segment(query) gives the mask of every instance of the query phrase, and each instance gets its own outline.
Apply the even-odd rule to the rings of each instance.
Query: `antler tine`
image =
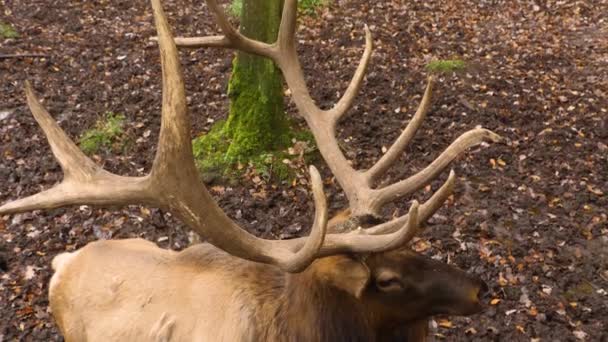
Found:
[[[317,258],[324,242],[327,230],[327,221],[328,223],[326,197],[324,196],[322,178],[317,169],[313,165],[309,169],[311,177],[312,188],[315,204],[315,220],[311,232],[302,248],[292,257],[283,264],[282,268],[289,272],[295,273],[303,270]]]
[[[205,0],[209,8],[213,13],[221,30],[224,35],[220,35],[203,37],[174,37],[175,44],[181,48],[200,48],[205,47],[234,49],[250,53],[259,55],[273,59],[277,58],[277,47],[273,45],[251,39],[241,34],[231,25],[222,9],[215,0]],[[157,41],[159,37],[152,37],[150,40]]]
[[[236,42],[240,40],[244,37],[237,32],[232,26],[229,22],[224,12],[218,4],[216,0],[206,0],[207,5],[214,15],[218,24],[223,32],[227,39],[231,41]]]
[[[411,206],[408,214],[408,218],[406,222],[405,227],[397,232],[398,236],[394,239],[387,245],[380,250],[384,250],[388,251],[400,248],[406,244],[418,233],[419,225],[419,204],[415,199]]]
[[[402,132],[398,139],[394,143],[376,164],[366,172],[366,175],[372,183],[383,174],[397,161],[408,146],[425,119],[430,107],[435,79],[432,75],[428,79],[427,87],[422,100],[417,111],[407,126]]]
[[[372,55],[373,43],[371,32],[368,26],[365,26],[366,38],[366,48],[360,63],[347,90],[337,104],[330,111],[323,111],[317,106],[309,93],[296,50],[295,37],[297,22],[297,0],[285,0],[277,42],[271,45],[247,38],[238,32],[228,21],[224,12],[215,0],[206,0],[209,7],[213,12],[224,35],[220,36],[198,37],[191,38],[179,37],[175,38],[176,45],[183,48],[197,48],[204,47],[237,49],[246,52],[270,58],[280,67],[287,83],[294,94],[293,98],[302,116],[314,126],[323,126],[329,119],[332,127],[352,105],[360,89]],[[317,122],[316,125],[310,122]]]
[[[172,38],[169,25],[163,12],[160,1],[152,1],[156,27],[158,31],[162,70],[162,111],[158,147],[151,174],[156,179],[166,181],[175,178],[176,174],[184,173],[189,176],[186,180],[198,183],[198,176],[191,176],[197,174],[192,151],[190,131],[190,122],[186,100],[184,81],[177,49]]]
[[[453,192],[454,184],[455,186],[456,177],[455,172],[451,170],[448,178],[444,184],[433,194],[431,198],[421,205],[419,213],[419,224],[424,227],[424,223],[438,211]],[[409,218],[409,214],[407,214],[385,223],[369,228],[365,230],[366,234],[373,235],[377,235],[391,233],[400,228]]]
[[[405,218],[398,221],[396,219],[390,227],[392,231],[386,231],[382,234],[370,236],[367,230],[360,229],[344,234],[331,234],[326,236],[324,244],[317,255],[317,257],[328,256],[343,253],[376,253],[393,250],[401,247],[408,243],[418,232],[419,218],[419,205],[417,201],[413,201],[409,213]],[[297,248],[305,242],[304,238],[285,241],[285,242],[293,244],[293,248]]]
[[[373,40],[371,32],[368,26],[365,24],[366,43],[365,50],[358,67],[346,91],[335,107],[330,110],[330,114],[335,125],[351,107],[362,86],[371,58],[373,50]]]
[[[181,48],[190,48],[192,49],[204,47],[223,48],[230,49],[234,48],[229,40],[225,36],[221,35],[215,35],[217,36],[199,37],[175,37],[174,40],[176,45]],[[153,37],[149,39],[156,42],[159,37]]]
[[[279,50],[295,50],[295,40],[292,38],[295,37],[297,25],[297,8],[298,0],[285,0],[283,7],[283,11],[278,35],[277,44]]]
[[[25,88],[26,100],[32,114],[46,136],[54,156],[60,165],[66,178],[70,178],[83,179],[94,170],[98,169],[97,165],[87,157],[80,150],[70,139],[54,120],[42,105],[38,99],[29,81],[25,81]]]
[[[51,209],[73,205],[126,205],[139,203],[150,204],[154,202],[148,195],[146,191],[148,180],[145,178],[137,178],[123,177],[111,174],[103,176],[94,176],[86,183],[65,180],[49,189],[28,197],[8,202],[0,207],[0,215],[5,215],[25,212],[34,210]]]
[[[28,105],[34,117],[43,131],[50,145],[55,158],[61,166],[64,173],[64,178],[62,182],[47,190],[25,198],[6,203],[0,207],[0,215],[22,212],[40,209],[49,209],[78,204],[94,204],[98,205],[117,204],[123,205],[137,203],[149,203],[153,202],[147,190],[149,182],[148,177],[123,177],[112,174],[102,169],[82,153],[76,145],[58,125],[38,100],[29,82],[26,82],[25,89]]]
[[[452,161],[469,148],[477,145],[487,140],[494,142],[501,142],[501,137],[487,129],[477,128],[463,134],[458,138],[437,158],[423,170],[408,178],[378,190],[373,190],[370,194],[368,205],[372,208],[380,209],[383,205],[396,199],[412,193],[423,187],[434,179],[450,165]]]
[[[227,46],[221,46],[241,50],[247,52],[264,56],[270,58],[276,58],[276,48],[272,45],[251,39],[239,33],[230,23],[225,13],[215,0],[205,0],[208,6],[214,14],[220,28],[224,34],[223,40]],[[205,40],[209,38],[202,38],[201,44],[205,44]],[[210,45],[201,45],[205,47]],[[176,39],[176,43],[180,42]]]

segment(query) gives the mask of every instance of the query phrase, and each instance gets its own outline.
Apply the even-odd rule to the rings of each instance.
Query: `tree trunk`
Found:
[[[289,142],[289,127],[284,108],[282,76],[277,66],[270,60],[249,54],[238,52],[233,64],[233,71],[229,85],[228,94],[231,101],[229,117],[224,127],[224,134],[231,141],[226,157],[230,160],[237,160],[252,156],[284,146]],[[243,34],[250,38],[270,43],[276,41],[281,18],[283,0],[243,0],[240,29]]]

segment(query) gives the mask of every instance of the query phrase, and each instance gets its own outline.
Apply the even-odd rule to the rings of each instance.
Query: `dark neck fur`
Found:
[[[359,303],[347,293],[322,283],[312,275],[306,271],[301,274],[285,276],[285,287],[272,316],[272,320],[262,334],[265,341],[309,341],[313,342],[336,341],[371,341],[375,339],[372,334]]]

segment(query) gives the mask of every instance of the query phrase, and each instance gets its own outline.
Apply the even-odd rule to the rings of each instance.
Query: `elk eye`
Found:
[[[402,291],[404,287],[402,283],[399,278],[395,277],[381,277],[377,279],[376,280],[376,285],[378,289],[384,292],[393,292]]]

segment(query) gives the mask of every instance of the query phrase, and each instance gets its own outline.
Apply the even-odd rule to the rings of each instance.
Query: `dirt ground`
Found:
[[[365,85],[349,117],[338,128],[344,151],[359,169],[371,166],[398,135],[415,110],[423,92],[426,75],[425,64],[434,59],[461,58],[469,63],[466,71],[441,77],[432,109],[406,157],[393,167],[387,179],[403,178],[428,164],[460,134],[480,124],[506,137],[507,144],[477,147],[455,162],[458,184],[454,199],[431,219],[428,230],[413,244],[416,249],[481,276],[490,286],[492,295],[484,313],[465,318],[435,318],[431,332],[436,340],[513,341],[608,341],[608,2],[604,0],[569,1],[477,0],[440,1],[416,0],[386,1],[336,0],[330,8],[302,21],[298,35],[302,60],[313,96],[323,108],[331,106],[346,87],[363,50],[363,24],[369,24],[377,46]],[[0,19],[14,25],[21,38],[0,40],[0,54],[37,53],[45,58],[0,58],[0,203],[48,188],[63,177],[43,136],[24,104],[23,83],[28,78],[45,100],[45,105],[66,131],[75,139],[108,110],[127,116],[127,133],[134,141],[124,153],[102,152],[95,159],[107,169],[120,174],[141,175],[149,168],[153,155],[160,114],[160,66],[156,45],[148,39],[154,35],[150,6],[146,1],[0,1]],[[0,217],[0,341],[62,341],[48,309],[47,291],[52,257],[66,250],[74,250],[96,239],[142,237],[179,250],[188,244],[187,230],[167,214],[153,208],[134,207],[106,210],[86,206]],[[251,232],[270,239],[305,234],[313,216],[308,187],[299,183],[274,184],[264,179],[245,177],[239,185],[217,184],[211,190],[227,213]],[[196,50],[182,53],[191,111],[196,122],[193,133],[204,132],[227,112],[226,88],[232,53],[224,51]],[[164,1],[176,34],[187,36],[218,33],[202,1],[171,1]],[[346,204],[343,195],[334,187],[326,187],[334,211]],[[387,215],[404,212],[408,202],[387,209]],[[318,162],[329,184],[332,180],[322,162]],[[424,190],[414,196],[420,200],[429,196]],[[291,102],[288,111],[298,118]]]

